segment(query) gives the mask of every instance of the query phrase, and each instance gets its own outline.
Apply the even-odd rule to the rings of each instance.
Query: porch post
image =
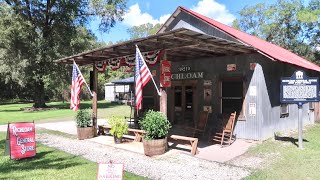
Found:
[[[93,92],[92,108],[92,115],[94,131],[94,137],[98,136],[97,135],[97,89],[98,75],[97,70],[95,66],[95,63],[93,63],[93,79],[92,77],[93,83],[92,82],[93,86],[93,89],[92,94]]]
[[[166,117],[167,115],[167,88],[165,87],[161,87],[161,84],[160,86],[160,94],[161,92],[160,101],[160,112],[162,112]],[[165,51],[162,59],[165,60],[167,59],[166,51]],[[159,66],[159,71],[160,73],[159,73],[161,76],[160,68],[161,63]]]

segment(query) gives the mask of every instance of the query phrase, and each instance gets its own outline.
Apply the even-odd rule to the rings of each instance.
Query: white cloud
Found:
[[[234,15],[229,12],[225,5],[217,3],[215,0],[201,0],[203,1],[199,1],[197,5],[192,7],[191,10],[215,20],[216,20],[224,24],[226,24],[231,25],[232,23],[236,18]]]
[[[123,23],[128,26],[137,26],[142,24],[151,23],[151,24],[164,23],[170,16],[170,14],[167,14],[162,16],[158,19],[154,19],[150,14],[146,13],[142,13],[140,9],[139,4],[135,4],[131,6],[130,5],[129,10],[123,17],[124,18]]]

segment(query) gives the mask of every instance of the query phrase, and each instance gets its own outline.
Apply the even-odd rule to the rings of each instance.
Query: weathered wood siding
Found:
[[[193,30],[197,32],[203,32],[201,33],[212,35],[216,37],[220,37],[220,38],[236,42],[239,42],[236,39],[213,27],[188,14],[184,12],[182,12],[173,20],[166,30],[167,31],[178,29],[184,27],[182,28],[187,28],[191,30]]]

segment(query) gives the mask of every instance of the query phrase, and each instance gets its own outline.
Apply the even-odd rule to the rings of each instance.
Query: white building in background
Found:
[[[134,84],[134,80],[133,77],[132,77],[124,79],[118,80],[116,80],[105,84],[105,100],[108,101],[112,102],[125,103],[131,99],[130,97],[132,97],[134,92],[133,91],[130,87],[131,86]]]

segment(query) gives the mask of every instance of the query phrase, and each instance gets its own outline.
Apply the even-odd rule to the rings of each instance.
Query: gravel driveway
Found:
[[[102,145],[97,143],[86,141],[82,141],[49,134],[37,134],[37,141],[47,146],[62,150],[71,154],[78,155],[95,162],[109,162],[111,159],[113,162],[124,163],[125,170],[141,176],[144,176],[153,179],[163,179],[168,180],[172,179],[176,180],[185,179],[183,180],[206,179],[217,179],[221,180],[226,179],[241,179],[249,175],[250,171],[247,169],[216,162],[209,161],[193,157],[186,154],[176,153],[169,154],[164,156],[151,158],[143,155],[108,146]]]

